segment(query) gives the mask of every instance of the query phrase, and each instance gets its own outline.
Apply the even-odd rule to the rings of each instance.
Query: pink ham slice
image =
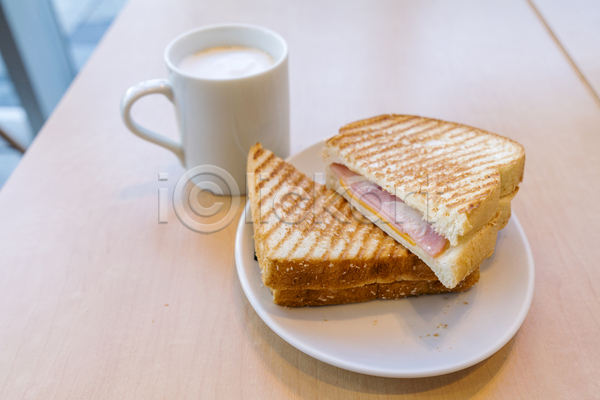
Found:
[[[400,232],[407,235],[430,256],[435,257],[443,252],[448,242],[446,238],[435,232],[430,224],[423,219],[423,215],[418,211],[407,205],[399,198],[385,191],[381,187],[340,164],[335,163],[331,165],[332,171],[340,178],[344,186],[348,187],[351,195],[366,204],[376,212],[380,218],[391,225]]]

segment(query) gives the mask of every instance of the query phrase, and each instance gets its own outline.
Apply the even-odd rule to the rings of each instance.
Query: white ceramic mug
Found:
[[[214,165],[227,171],[235,180],[242,193],[246,189],[245,175],[247,155],[250,147],[258,141],[283,159],[289,155],[289,86],[288,82],[287,45],[283,38],[273,31],[257,26],[242,24],[224,24],[209,26],[186,32],[173,40],[166,48],[164,55],[170,78],[144,81],[130,88],[123,97],[121,107],[122,117],[127,127],[137,136],[173,151],[187,169],[202,165]],[[259,49],[270,55],[274,62],[269,68],[256,74],[239,78],[219,79],[199,78],[182,71],[178,66],[185,57],[207,49],[221,46],[239,46]],[[135,101],[147,94],[163,94],[174,104],[180,131],[181,142],[174,141],[141,126],[132,119],[130,110]]]

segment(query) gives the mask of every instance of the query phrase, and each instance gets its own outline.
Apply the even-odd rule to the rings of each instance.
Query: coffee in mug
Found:
[[[256,74],[264,71],[274,64],[273,58],[267,53],[258,49],[248,47],[236,46],[222,46],[204,50],[188,56],[182,60],[178,66],[183,71],[188,74],[198,78],[211,79],[231,79],[240,78]]]

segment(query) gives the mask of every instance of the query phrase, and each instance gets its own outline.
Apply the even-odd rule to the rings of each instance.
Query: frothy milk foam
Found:
[[[201,51],[190,55],[183,59],[178,65],[180,69],[189,74],[199,78],[212,79],[231,79],[254,75],[267,69],[275,63],[270,55],[262,51],[255,48],[236,46],[220,46]]]

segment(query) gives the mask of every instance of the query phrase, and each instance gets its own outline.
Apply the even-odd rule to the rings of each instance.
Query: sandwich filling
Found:
[[[341,186],[348,191],[353,201],[357,201],[361,205],[379,218],[413,246],[420,246],[429,256],[436,257],[444,251],[448,243],[446,238],[434,231],[430,223],[425,220],[422,213],[405,204],[401,199],[383,190],[380,186],[357,174],[341,164],[333,163],[330,168],[340,181]]]

